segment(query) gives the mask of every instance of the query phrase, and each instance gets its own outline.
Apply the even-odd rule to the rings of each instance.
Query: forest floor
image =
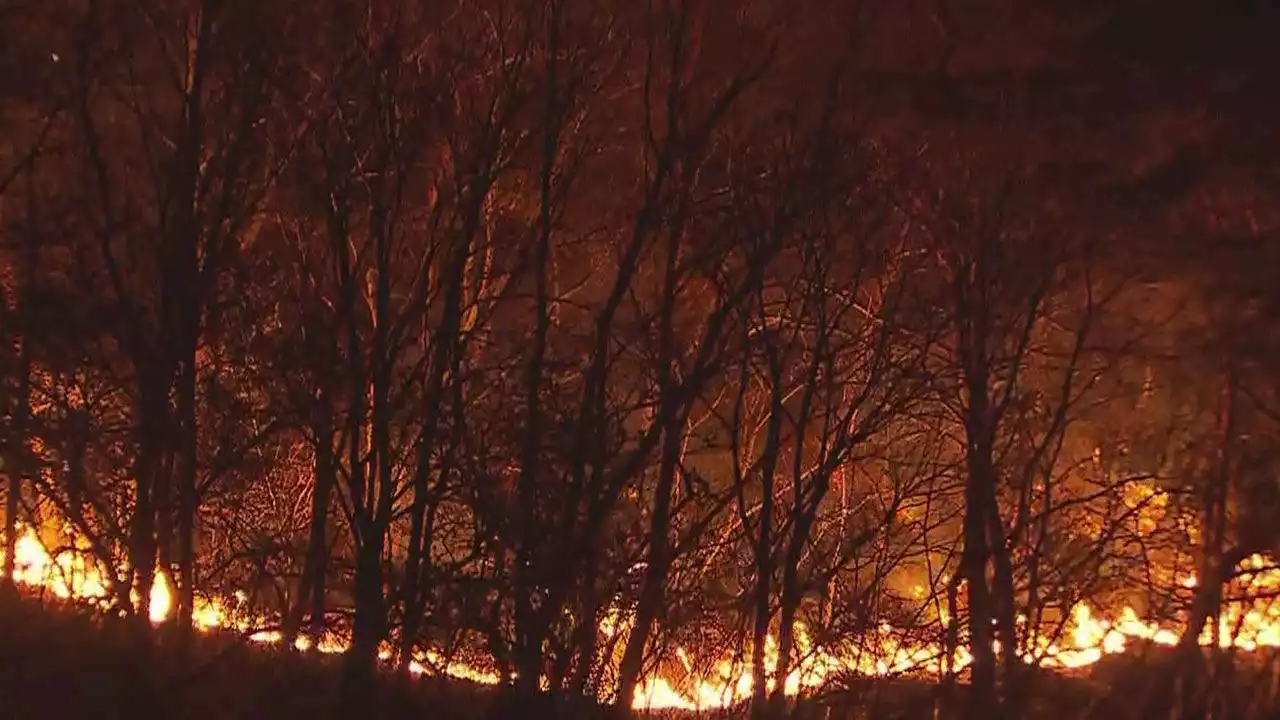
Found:
[[[246,642],[236,637],[198,634],[185,645],[173,633],[157,628],[145,639],[128,623],[69,606],[9,597],[0,600],[0,714],[3,718],[53,720],[165,718],[188,720],[277,719],[322,720],[332,716],[341,669],[339,656],[307,656]],[[366,718],[433,718],[467,720],[482,717],[492,691],[463,681],[417,678],[407,683],[390,677],[379,689],[378,705]]]
[[[12,597],[0,599],[0,717],[24,720],[171,718],[185,720],[224,720],[256,718],[322,720],[333,716],[341,669],[339,656],[305,656],[247,642],[233,636],[197,635],[186,645],[161,628],[144,639],[128,624],[70,606]],[[1110,656],[1085,676],[1037,675],[1027,717],[1047,720],[1168,717],[1150,704],[1165,705],[1158,681],[1167,669],[1167,653],[1145,656]],[[407,682],[389,675],[379,688],[377,704],[364,718],[466,720],[485,718],[496,694],[492,688],[453,679],[417,678]],[[933,718],[939,688],[933,683],[905,680],[861,679],[817,702],[798,709],[793,717],[831,720]],[[641,716],[646,718],[715,720],[742,717],[740,709],[696,714],[668,710]],[[1256,701],[1260,677],[1244,672],[1229,683]],[[578,707],[558,715],[574,718],[606,717],[603,709]],[[1226,712],[1223,717],[1271,717],[1249,701],[1253,713]]]
[[[184,720],[327,720],[334,716],[342,669],[340,656],[302,654],[250,643],[235,635],[195,634],[184,644],[172,630],[156,627],[144,636],[127,622],[66,603],[28,597],[13,598],[0,591],[0,718],[7,720],[134,720],[141,718]],[[378,689],[376,705],[360,719],[482,720],[497,696],[494,688],[456,679],[415,677],[408,681],[387,673]],[[605,718],[604,709],[578,707],[555,714],[568,718]],[[649,714],[649,719],[688,718],[692,714],[675,711]],[[696,715],[700,720],[741,716],[733,713]],[[546,717],[545,711],[526,714],[532,719]]]

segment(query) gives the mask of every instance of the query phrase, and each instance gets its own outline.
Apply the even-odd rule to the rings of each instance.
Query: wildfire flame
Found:
[[[935,643],[905,643],[893,627],[885,625],[872,634],[870,649],[839,654],[813,646],[803,627],[797,627],[796,647],[801,657],[786,678],[784,693],[792,696],[819,688],[837,674],[880,676],[909,673],[937,674],[966,667],[972,659],[966,648],[959,648],[947,664],[942,647]],[[1075,605],[1060,644],[1033,638],[1025,657],[1046,667],[1068,669],[1088,667],[1107,655],[1123,653],[1134,639],[1167,646],[1178,643],[1180,631],[1141,619],[1134,609],[1126,606],[1112,619],[1099,615],[1086,602]],[[22,527],[15,548],[15,582],[67,599],[108,601],[110,582],[86,554],[71,548],[51,554],[32,528]],[[636,690],[631,702],[636,709],[669,709],[700,710],[729,707],[750,698],[752,691],[751,671],[742,662],[724,658],[709,675],[675,685],[666,677],[651,674]],[[1252,651],[1262,647],[1280,647],[1280,608],[1272,600],[1234,601],[1225,605],[1216,628],[1206,626],[1198,641],[1205,646],[1218,645]],[[278,631],[250,632],[249,622],[237,617],[219,600],[197,599],[193,612],[193,623],[199,630],[230,629],[244,632],[252,643],[278,644],[284,640]],[[438,672],[482,684],[498,684],[499,674],[449,660],[429,650],[409,665],[412,673]],[[1242,566],[1256,596],[1276,594],[1257,591],[1280,587],[1280,570],[1260,556],[1252,556]],[[163,570],[157,570],[150,596],[150,620],[157,625],[168,618],[173,609],[170,579]],[[765,645],[765,667],[771,679],[778,662],[778,643],[770,636]],[[347,649],[342,639],[325,637],[315,649],[323,653],[341,653]],[[616,616],[609,616],[601,625],[602,634],[613,635],[626,629]],[[675,652],[692,676],[693,667],[684,648]],[[312,639],[300,636],[294,643],[299,650],[311,650]],[[383,648],[381,657],[388,661],[393,655],[391,648]],[[1196,579],[1188,576],[1181,584],[1193,588]]]

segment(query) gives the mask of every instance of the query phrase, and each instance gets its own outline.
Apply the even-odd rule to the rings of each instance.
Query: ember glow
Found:
[[[787,677],[785,691],[790,696],[816,691],[836,676],[939,675],[948,670],[941,646],[935,643],[906,644],[896,628],[884,624],[856,651],[837,652],[815,647],[802,626],[797,629],[796,652],[800,659]],[[1092,665],[1107,655],[1123,653],[1137,640],[1170,647],[1178,642],[1181,629],[1145,621],[1131,606],[1109,615],[1082,603],[1075,606],[1058,642],[1035,640],[1026,654],[1027,660],[1048,668],[1077,669]],[[108,606],[110,580],[85,554],[70,547],[51,553],[35,531],[24,526],[16,543],[15,582],[67,600],[96,601]],[[644,679],[631,701],[636,709],[668,709],[699,710],[729,707],[750,699],[752,688],[751,670],[745,660],[722,659],[706,677],[696,677],[687,650],[677,649],[677,657],[690,675],[680,683],[656,674]],[[1220,618],[1215,641],[1221,646],[1250,651],[1265,647],[1280,647],[1280,605],[1272,599],[1227,602]],[[252,623],[231,610],[244,596],[223,602],[198,598],[192,620],[201,632],[219,629],[239,632],[257,644],[279,644],[283,636],[277,631],[252,631]],[[499,684],[499,674],[447,659],[433,651],[427,651],[409,665],[414,674],[442,674],[484,685]],[[1261,556],[1252,556],[1241,565],[1243,582],[1236,587],[1247,597],[1265,598],[1280,586],[1280,570]],[[173,607],[171,581],[163,570],[157,572],[150,599],[150,620],[159,624],[170,617]],[[328,654],[344,653],[347,644],[338,637],[324,637],[315,650]],[[771,636],[766,643],[766,668],[771,678],[778,661],[777,643]],[[613,615],[600,625],[603,636],[625,631],[626,624]],[[961,670],[971,662],[968,651],[962,646],[949,663],[953,671]],[[1214,627],[1205,627],[1199,642],[1206,647],[1215,643]],[[294,643],[299,650],[311,650],[312,639],[300,636]],[[390,647],[384,647],[380,655],[387,662],[394,656]],[[1185,578],[1182,585],[1194,586],[1195,578]]]

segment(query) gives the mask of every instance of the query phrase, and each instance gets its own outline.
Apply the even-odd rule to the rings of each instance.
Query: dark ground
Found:
[[[337,657],[307,657],[262,646],[253,646],[235,638],[197,635],[187,649],[172,635],[157,630],[146,643],[125,621],[96,617],[87,611],[66,607],[54,611],[47,604],[10,598],[0,601],[0,718],[20,720],[172,718],[186,720],[257,718],[318,720],[332,715],[341,667]],[[482,716],[490,693],[487,689],[460,682],[418,679],[409,684],[390,680],[379,691],[379,705],[364,717],[467,719]]]
[[[174,718],[184,720],[221,720],[257,718],[322,720],[333,716],[341,669],[338,656],[313,657],[250,644],[232,636],[198,635],[186,646],[161,629],[143,636],[121,620],[107,619],[73,607],[11,597],[0,599],[0,718],[19,720]],[[1142,720],[1172,717],[1171,652],[1158,649],[1142,655],[1108,657],[1086,676],[1066,677],[1046,672],[1035,675],[1028,717],[1034,720]],[[905,680],[859,679],[819,703],[809,703],[792,715],[799,720],[908,720],[933,718],[938,689],[933,683]],[[418,678],[408,682],[388,676],[379,689],[377,705],[362,718],[468,720],[488,717],[495,690],[456,680]],[[1214,696],[1226,699],[1213,714],[1218,720],[1280,718],[1276,697],[1280,679],[1280,657],[1269,653],[1262,663],[1256,657],[1213,675]],[[572,707],[549,699],[543,708],[526,704],[511,709],[510,718],[604,718],[606,713],[596,707]],[[737,710],[697,715],[701,719],[743,717]],[[655,718],[691,718],[690,713],[668,712],[648,716]],[[1196,712],[1180,716],[1185,720],[1208,716]]]
[[[174,632],[160,628],[144,634],[121,619],[105,618],[86,609],[47,600],[7,597],[0,591],[0,720],[135,720],[139,718],[162,720],[325,720],[335,718],[342,667],[340,656],[304,655],[269,646],[251,644],[234,635],[196,634],[184,645]],[[388,675],[377,690],[377,705],[360,715],[360,720],[418,718],[434,720],[488,720],[497,694],[493,688],[452,679],[417,678],[407,681]],[[604,718],[607,714],[599,707],[568,706],[556,699],[544,698],[544,707],[527,701],[507,714],[513,720],[524,718]],[[686,712],[649,715],[653,718],[690,717]],[[740,717],[736,711],[720,717]]]

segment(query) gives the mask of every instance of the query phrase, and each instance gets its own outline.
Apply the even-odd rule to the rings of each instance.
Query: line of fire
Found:
[[[1062,3],[1051,0],[309,0],[18,0],[0,8],[0,709],[15,717],[348,718],[930,718],[936,720],[1258,719],[1280,717],[1280,101],[1274,89],[1280,14],[1257,0]]]

